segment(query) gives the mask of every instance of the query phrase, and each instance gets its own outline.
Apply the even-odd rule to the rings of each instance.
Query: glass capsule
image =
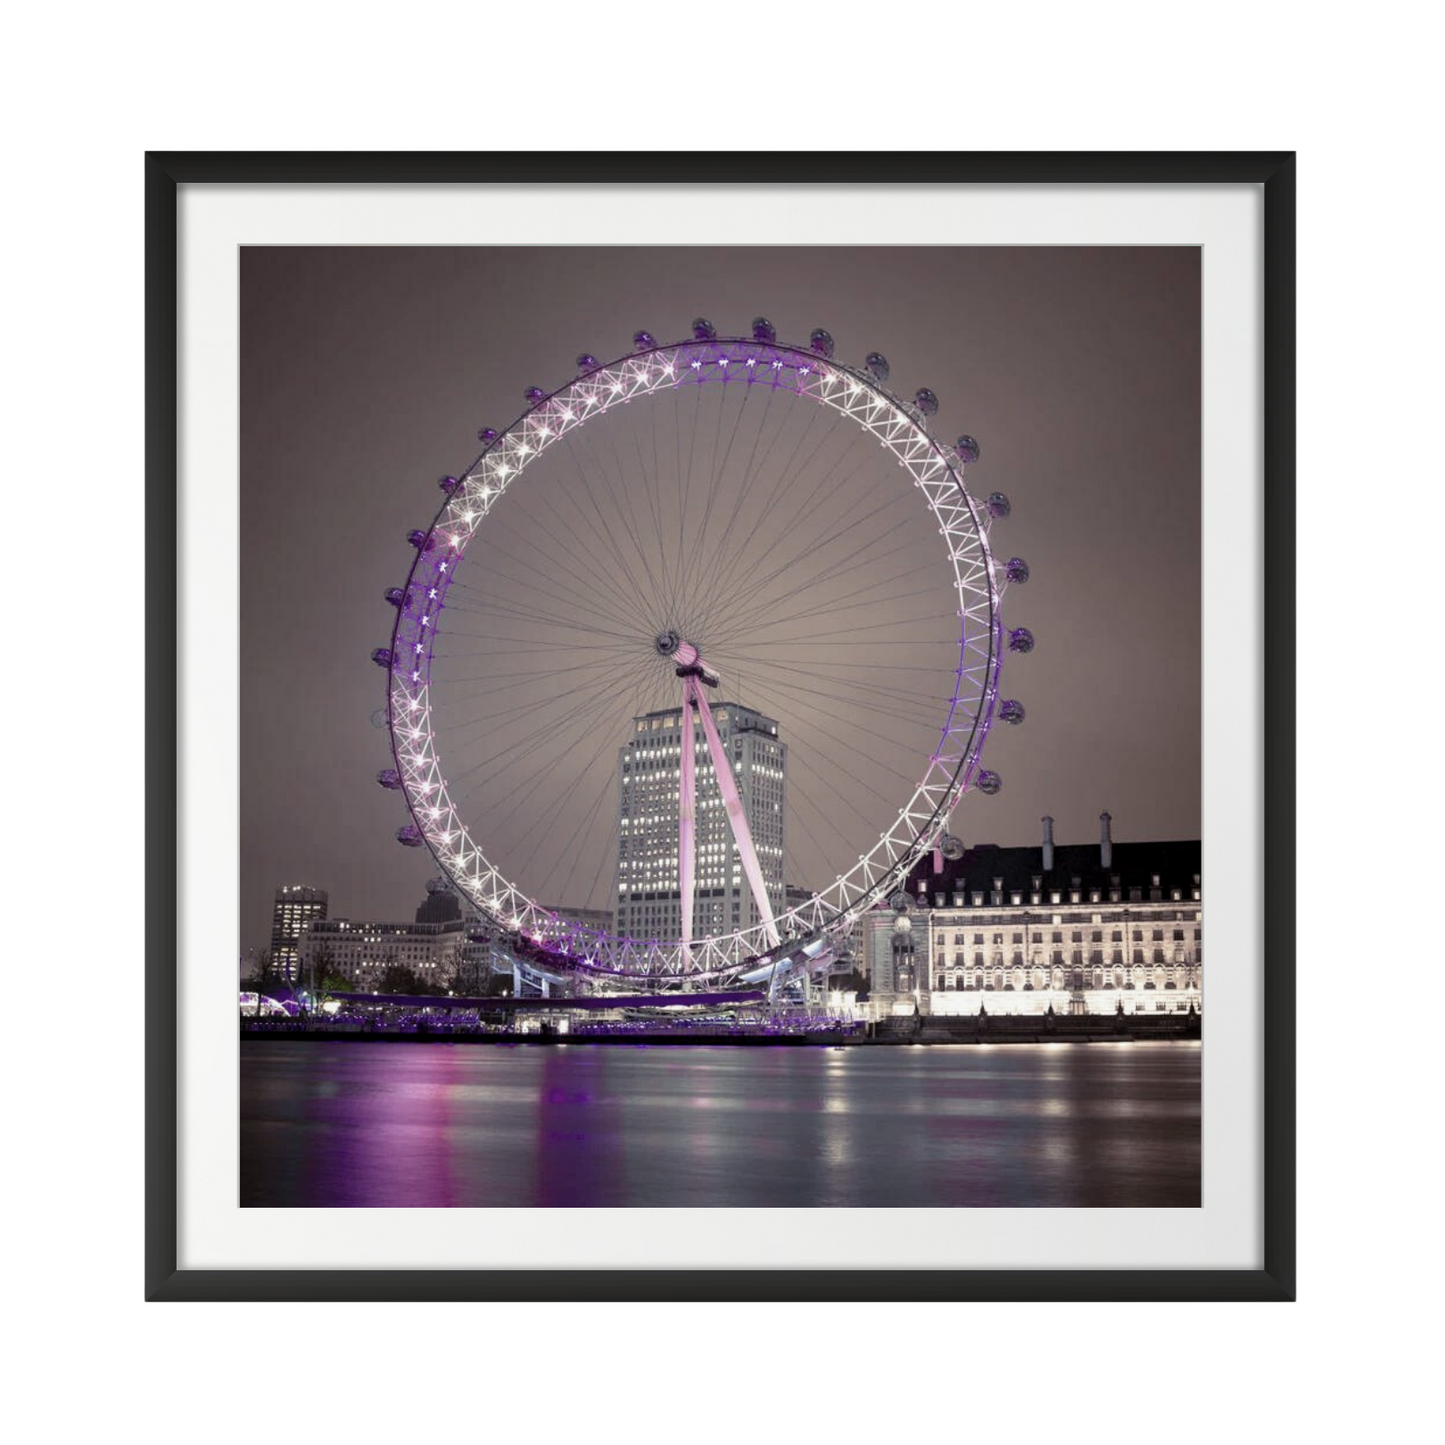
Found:
[[[422,846],[424,840],[419,829],[413,824],[407,824],[397,829],[395,836],[398,842],[409,847],[417,847]]]
[[[401,789],[402,782],[399,772],[393,768],[386,768],[379,771],[376,775],[376,782],[384,788],[391,790]]]
[[[965,435],[959,437],[955,445],[956,453],[964,463],[971,463],[978,461],[980,454],[980,446],[976,439],[970,436]]]
[[[936,394],[927,388],[921,388],[916,392],[915,401],[916,408],[925,416],[935,416],[940,406]]]
[[[381,730],[389,729],[389,721],[386,709],[375,709],[370,715],[369,721],[372,727]]]
[[[477,439],[484,444],[489,444],[495,441],[499,434],[495,428],[485,427],[478,431],[477,435]]]
[[[633,341],[635,348],[640,351],[655,349],[657,343],[652,334],[645,330],[640,330],[634,334]]]
[[[751,330],[754,340],[765,343],[773,343],[776,339],[776,331],[772,323],[765,317],[760,316],[753,319]]]
[[[999,709],[999,716],[1003,721],[1012,725],[1020,724],[1025,718],[1025,710],[1022,704],[1016,700],[1011,699],[1001,702]]]
[[[1006,575],[1009,582],[1021,584],[1028,582],[1030,575],[1030,568],[1024,559],[1017,557],[1011,557],[1006,564]]]
[[[878,352],[869,352],[865,358],[864,366],[879,382],[886,382],[890,374],[890,368],[886,357]]]
[[[407,534],[407,541],[419,551],[430,550],[433,542],[428,532],[421,529],[414,529]]]
[[[390,668],[393,660],[393,654],[389,648],[379,647],[372,651],[371,658],[376,665],[383,668]]]
[[[524,396],[530,406],[536,406],[546,399],[547,393],[542,389],[534,386],[526,389]]]
[[[445,493],[449,495],[456,490],[459,484],[459,479],[454,476],[444,476],[438,479],[438,487]]]
[[[999,492],[994,492],[989,494],[986,500],[986,506],[990,516],[996,519],[1007,518],[1011,512],[1011,504],[1006,494]]]
[[[706,318],[699,317],[692,320],[692,331],[695,339],[702,341],[714,340],[717,334],[715,326]]]
[[[408,594],[401,587],[393,587],[386,590],[384,595],[386,601],[395,607],[400,608],[404,606],[408,599]]]
[[[1032,651],[1035,644],[1034,636],[1030,630],[1021,627],[1010,631],[1008,645],[1010,651],[1019,654],[1026,654]]]
[[[976,779],[976,785],[979,791],[989,796],[995,795],[1002,789],[1002,779],[998,773],[985,769],[979,772]]]
[[[592,371],[598,368],[599,363],[596,357],[589,353],[582,353],[577,356],[576,365],[580,374]]]
[[[962,857],[965,851],[963,840],[953,834],[945,834],[940,841],[940,849],[945,859],[956,861]]]
[[[829,332],[821,328],[813,330],[810,335],[810,347],[816,353],[829,359],[834,355],[835,345],[834,340]]]

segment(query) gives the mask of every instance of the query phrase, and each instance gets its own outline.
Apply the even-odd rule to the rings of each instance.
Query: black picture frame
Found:
[[[408,1300],[988,1300],[1293,1300],[1296,1288],[1295,775],[1295,157],[1293,152],[827,153],[186,153],[154,152],[145,155],[146,419],[146,760],[145,1297],[153,1301]],[[1263,190],[1264,590],[1263,1266],[1259,1269],[829,1270],[371,1270],[179,1269],[177,1260],[178,1214],[177,656],[178,188],[185,184],[527,184],[556,183],[1134,185],[1260,184]]]

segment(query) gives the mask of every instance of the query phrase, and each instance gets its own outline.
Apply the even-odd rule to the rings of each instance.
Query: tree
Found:
[[[248,987],[257,993],[255,1015],[259,1017],[261,1009],[261,996],[276,985],[280,980],[280,975],[271,950],[265,949],[256,956],[252,968],[245,981]]]
[[[411,968],[403,964],[393,961],[387,964],[381,976],[377,990],[384,994],[420,995],[427,992],[426,986]]]
[[[272,950],[267,949],[262,951],[254,957],[251,969],[246,978],[247,984],[253,987],[273,986],[279,977]]]
[[[485,975],[485,967],[479,968],[475,960],[470,961],[463,956],[463,951],[459,949],[450,956],[438,980],[437,991],[449,991],[464,995],[478,993],[480,985],[479,972]]]
[[[336,963],[330,950],[322,945],[308,956],[308,980],[311,993],[318,1000],[330,993],[348,990],[352,982]]]
[[[510,972],[498,971],[490,971],[484,979],[480,993],[484,997],[502,997],[508,995],[511,991],[513,976]]]

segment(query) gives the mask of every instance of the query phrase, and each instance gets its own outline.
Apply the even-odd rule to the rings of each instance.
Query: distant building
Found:
[[[678,863],[683,714],[681,706],[633,718],[633,733],[618,755],[619,825],[615,929],[621,937],[667,940],[681,936],[681,914]],[[718,702],[711,706],[721,742],[727,753],[756,850],[769,904],[776,915],[784,910],[786,745],[779,740],[777,722],[740,703]],[[694,719],[689,730],[696,763],[696,861],[693,937],[705,937],[749,928],[761,922],[757,905],[744,877],[701,725]]]
[[[295,981],[299,962],[299,946],[303,931],[311,921],[327,919],[328,897],[327,891],[306,886],[284,886],[277,889],[274,896],[271,948],[273,966],[286,981]]]
[[[561,905],[551,905],[543,904],[543,908],[549,913],[556,914],[560,920],[573,922],[585,929],[603,933],[611,933],[615,920],[614,911],[607,909],[578,908]]]
[[[443,879],[428,883],[428,898],[417,908],[414,922],[367,922],[342,919],[312,918],[306,925],[298,948],[302,982],[309,977],[312,963],[325,963],[328,969],[347,978],[361,991],[377,989],[388,967],[402,965],[440,992],[456,986],[469,936],[459,897]]]
[[[1044,818],[1042,843],[1035,847],[976,846],[954,861],[927,854],[904,885],[914,905],[902,917],[886,905],[865,915],[871,995],[881,1008],[934,1014],[1047,1013],[1180,1012],[1202,1008],[1202,901],[1200,841],[1114,843],[1109,814],[1102,814],[1099,843],[1061,846],[1053,841],[1053,819]]]
[[[790,910],[808,903],[813,896],[812,890],[804,886],[795,884],[786,884],[784,892],[786,909]]]
[[[389,965],[402,965],[441,991],[453,985],[460,953],[467,937],[461,920],[449,923],[377,923],[340,919],[312,921],[303,936],[300,964],[304,983],[313,958],[345,976],[360,989],[376,988]]]
[[[437,877],[427,883],[427,899],[416,909],[415,919],[416,923],[443,923],[460,921],[463,916],[462,901],[448,880]]]

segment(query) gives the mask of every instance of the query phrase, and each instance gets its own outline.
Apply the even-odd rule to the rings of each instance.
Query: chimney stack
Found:
[[[1111,816],[1107,811],[1100,814],[1100,865],[1102,870],[1108,870],[1112,864]]]
[[[1043,868],[1045,873],[1052,871],[1054,864],[1053,818],[1046,815],[1042,818],[1043,830]]]

